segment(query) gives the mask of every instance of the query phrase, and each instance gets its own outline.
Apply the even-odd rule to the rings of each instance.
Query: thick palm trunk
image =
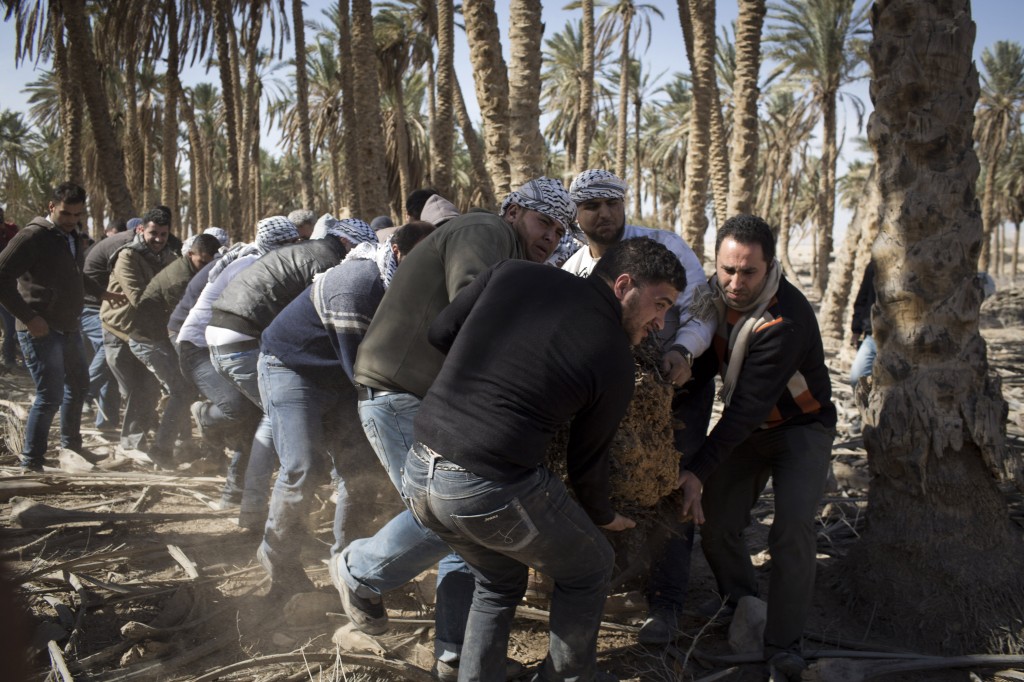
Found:
[[[817,218],[819,234],[817,257],[817,274],[814,288],[822,296],[827,286],[829,271],[828,267],[833,249],[833,229],[835,205],[836,169],[837,151],[836,92],[825,94],[823,106],[823,149],[819,189]]]
[[[455,100],[457,118],[470,157],[473,185],[479,194],[478,205],[489,210],[497,210],[498,204],[493,190],[494,184],[489,175],[486,163],[484,146],[477,135],[470,119],[460,85],[457,76],[453,70],[453,89]]]
[[[642,160],[641,122],[642,100],[637,90],[633,96],[634,119],[634,148],[633,171],[633,210],[635,218],[638,222],[642,222],[642,172],[641,168]]]
[[[246,233],[242,220],[241,184],[239,170],[239,149],[238,128],[236,121],[234,82],[232,75],[229,34],[233,29],[231,23],[231,14],[228,0],[214,0],[214,24],[221,83],[223,112],[225,121],[223,129],[227,144],[228,188],[228,223],[222,226],[228,230],[233,241],[243,241]]]
[[[378,79],[378,62],[373,32],[372,5],[370,0],[352,0],[352,45],[353,89],[356,96],[355,109],[358,113],[358,133],[356,143],[356,152],[352,162],[360,164],[360,191],[363,215],[390,214],[387,197],[387,176],[384,157],[385,146],[380,105],[380,91]]]
[[[579,87],[580,97],[576,136],[575,163],[576,174],[589,169],[589,149],[594,130],[593,109],[593,97],[595,46],[594,4],[592,0],[582,0],[581,7],[583,15],[582,22],[583,59],[579,75]]]
[[[686,184],[684,188],[683,236],[700,259],[704,256],[704,237],[708,224],[706,212],[710,162],[710,136],[711,96],[707,85],[714,77],[714,36],[712,32],[710,45],[707,41],[707,31],[697,31],[696,16],[702,11],[706,11],[704,5],[713,4],[714,0],[678,0],[680,18],[688,48],[693,82],[689,137],[686,166]]]
[[[77,80],[72,77],[72,68],[68,61],[68,56],[63,35],[63,24],[60,20],[58,0],[50,0],[51,13],[50,20],[52,28],[54,51],[53,67],[58,85],[61,129],[63,144],[63,175],[70,181],[80,185],[84,182],[82,153],[83,105],[81,93]]]
[[[92,45],[89,24],[85,10],[84,0],[62,0],[65,25],[71,45],[70,62],[74,64],[88,110],[95,144],[104,161],[98,168],[104,185],[107,201],[115,219],[127,220],[135,214],[131,195],[126,184],[122,154],[115,135],[106,97],[100,77],[101,73]]]
[[[1011,265],[1011,272],[1013,280],[1016,280],[1018,273],[1018,266],[1020,243],[1021,222],[1017,221],[1015,223],[1014,244]]]
[[[711,45],[710,68],[702,70],[702,87],[705,91],[709,117],[710,133],[709,168],[713,197],[713,206],[717,225],[723,224],[727,217],[727,207],[729,191],[729,165],[726,134],[714,62],[716,46],[715,0],[691,0],[691,14],[695,45]]]
[[[437,0],[436,5],[437,31],[437,65],[435,70],[436,88],[436,108],[431,122],[432,130],[430,145],[431,167],[431,185],[444,196],[450,197],[453,171],[452,164],[453,159],[455,110],[454,99],[454,10],[453,0]]]
[[[259,165],[258,146],[254,153],[254,141],[259,135],[259,95],[261,83],[257,75],[259,59],[259,41],[262,30],[262,0],[250,0],[250,6],[241,32],[244,50],[240,51],[237,32],[231,34],[232,75],[237,93],[236,100],[240,105],[237,111],[241,112],[238,135],[239,145],[239,175],[242,209],[242,223],[246,232],[254,232],[256,221],[262,217],[257,197],[257,188],[253,185],[254,169]],[[244,90],[239,75],[243,51],[245,74]]]
[[[181,111],[189,137],[190,155],[190,161],[194,169],[192,175],[193,181],[190,202],[194,207],[194,216],[198,233],[212,225],[209,202],[210,187],[209,172],[206,165],[205,147],[200,131],[196,122],[192,104],[188,101],[183,92],[179,91],[178,96]]]
[[[510,171],[511,186],[516,187],[533,178],[543,175],[545,147],[540,128],[540,108],[539,101],[541,89],[540,72],[544,26],[541,20],[541,0],[512,0],[510,6],[509,42],[510,46],[509,87]]]
[[[303,206],[309,208],[314,206],[313,165],[311,146],[310,121],[308,91],[308,76],[306,70],[306,50],[304,37],[303,0],[292,0],[295,48],[297,113],[299,118],[299,144],[302,187],[302,198]]]
[[[859,604],[885,604],[901,640],[946,655],[964,652],[1021,650],[1020,622],[1024,617],[1024,579],[1019,568],[1024,549],[1019,530],[1011,521],[997,481],[1012,473],[1020,484],[1021,461],[1005,447],[1006,407],[997,377],[988,370],[985,343],[977,330],[981,293],[975,277],[982,230],[974,190],[978,169],[972,136],[973,114],[979,91],[972,53],[975,31],[968,0],[928,3],[911,0],[877,0],[873,8],[872,91],[875,107],[868,129],[879,163],[881,233],[874,247],[878,296],[872,330],[879,349],[865,417],[865,439],[872,476],[867,529],[846,562]]]
[[[389,212],[393,214],[401,215],[402,203],[412,190],[410,179],[409,146],[407,124],[405,113],[405,104],[403,82],[403,77],[400,72],[395,78],[394,109],[392,118],[394,126],[394,137],[399,180],[399,194],[398,198],[399,210]]]
[[[993,233],[996,213],[995,203],[996,187],[996,181],[998,170],[998,152],[993,152],[989,155],[989,162],[986,170],[982,201],[982,212],[983,236],[978,264],[978,270],[985,273],[990,269],[992,256],[991,239]]]
[[[487,169],[492,180],[494,196],[503,198],[510,192],[509,137],[509,91],[507,71],[501,50],[500,34],[493,0],[468,0],[462,5],[478,104],[481,110]]]
[[[736,65],[734,73],[733,102],[732,154],[730,163],[729,194],[726,210],[727,216],[752,212],[756,193],[756,180],[759,143],[758,130],[759,122],[757,108],[760,92],[758,83],[761,54],[761,34],[766,12],[765,0],[739,0],[739,9],[736,27]]]
[[[172,223],[172,230],[178,230],[180,235],[184,237],[184,232],[180,230],[180,219],[178,203],[178,172],[177,167],[178,143],[177,97],[180,90],[178,68],[180,60],[178,30],[177,0],[166,0],[165,5],[168,47],[167,56],[167,70],[164,77],[165,84],[163,130],[163,148],[161,158],[161,203],[171,209]]]
[[[630,86],[630,40],[631,24],[635,10],[630,2],[626,7],[622,17],[622,21],[619,63],[620,74],[616,141],[616,156],[615,171],[618,176],[625,179],[627,169],[628,121]]]

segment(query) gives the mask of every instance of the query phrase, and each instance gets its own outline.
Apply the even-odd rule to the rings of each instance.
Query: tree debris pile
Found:
[[[1013,288],[999,290],[983,302],[980,310],[979,325],[983,328],[1016,328],[1024,324],[1024,290]]]
[[[617,509],[651,509],[663,498],[673,492],[678,477],[679,453],[674,449],[671,408],[673,387],[662,379],[658,369],[658,350],[651,345],[646,344],[637,348],[634,354],[636,365],[635,385],[633,398],[614,438],[610,452],[611,499]],[[568,440],[568,424],[556,434],[548,450],[547,457],[549,469],[566,478],[566,455]]]

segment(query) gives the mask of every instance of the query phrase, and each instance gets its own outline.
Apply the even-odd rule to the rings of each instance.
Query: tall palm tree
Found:
[[[305,26],[303,15],[303,0],[292,0],[293,28],[294,32],[296,103],[299,122],[299,145],[302,180],[302,201],[304,207],[314,207],[313,170],[313,163],[311,149],[311,142],[308,77],[306,63]]]
[[[633,55],[630,43],[639,43],[646,34],[649,43],[651,32],[651,14],[661,19],[665,16],[656,5],[638,3],[633,0],[615,0],[606,6],[599,19],[599,23],[606,35],[619,35],[619,101],[617,125],[615,173],[625,179],[627,168],[628,132],[628,115],[631,89],[629,79],[629,65]],[[634,19],[640,19],[634,28]]]
[[[997,41],[992,48],[985,48],[982,53],[981,92],[976,113],[975,132],[981,159],[985,166],[985,179],[982,197],[982,218],[985,237],[982,244],[979,266],[980,271],[988,271],[990,264],[990,236],[996,228],[997,179],[1001,159],[1007,149],[1017,146],[1020,137],[1021,109],[1024,104],[1024,51],[1019,43],[1007,41]]]
[[[355,155],[347,159],[349,164],[360,164],[361,209],[364,216],[386,215],[389,211],[387,198],[386,171],[383,154],[384,146],[378,77],[378,62],[374,37],[372,6],[370,0],[352,0],[351,5],[352,64],[354,101],[358,124]]]
[[[765,0],[740,0],[736,31],[736,63],[732,92],[733,112],[729,188],[727,214],[752,213],[756,197],[756,186],[759,119],[757,109],[760,94],[759,77],[761,54],[761,36],[766,10]]]
[[[509,90],[507,69],[502,54],[499,28],[493,0],[466,0],[463,4],[463,12],[477,99],[483,120],[483,133],[486,155],[486,162],[495,197],[503,197],[509,193],[511,172],[508,159],[510,146],[509,131]]]
[[[544,174],[544,159],[545,145],[540,129],[540,105],[541,81],[540,76],[542,56],[541,46],[544,28],[541,18],[541,0],[511,0],[509,38],[510,49],[509,86],[510,179],[512,187]]]
[[[477,190],[473,200],[468,203],[497,211],[498,205],[493,185],[486,164],[486,153],[482,142],[476,132],[471,121],[457,76],[453,70],[453,92],[455,96],[455,110],[459,126],[462,130],[463,137],[470,163],[470,168],[473,184]]]
[[[430,150],[431,185],[444,196],[449,196],[451,191],[453,168],[455,104],[454,83],[454,9],[453,0],[437,0],[436,5],[437,37],[437,56],[435,88],[436,92],[436,106],[432,122]]]
[[[244,241],[249,226],[242,222],[242,210],[241,181],[239,163],[239,142],[237,118],[239,113],[236,106],[237,100],[235,81],[232,76],[232,65],[230,41],[233,30],[233,16],[229,0],[213,0],[214,27],[223,102],[224,127],[223,133],[227,141],[228,191],[228,216],[229,222],[222,225],[229,231],[233,241]]]
[[[589,168],[589,145],[593,133],[595,116],[593,109],[596,60],[595,47],[595,35],[594,4],[593,0],[580,0],[580,6],[582,13],[581,33],[582,39],[582,58],[578,77],[579,105],[579,113],[577,124],[575,153],[577,174]]]
[[[692,75],[692,103],[686,162],[686,184],[684,192],[684,206],[682,214],[682,230],[684,238],[699,258],[703,257],[704,237],[708,224],[706,212],[711,153],[712,84],[715,80],[715,33],[713,24],[714,0],[678,0],[679,13]],[[713,22],[708,26],[709,12]]]
[[[788,76],[811,90],[822,121],[822,165],[817,212],[819,235],[817,255],[818,266],[815,287],[819,294],[823,293],[827,283],[829,259],[832,253],[832,237],[835,206],[837,147],[837,109],[842,87],[860,76],[860,66],[863,61],[863,41],[859,38],[865,33],[867,5],[856,6],[857,0],[780,0],[769,5],[770,32],[767,39],[772,46],[769,54],[779,61]],[[850,99],[857,105],[860,100]]]

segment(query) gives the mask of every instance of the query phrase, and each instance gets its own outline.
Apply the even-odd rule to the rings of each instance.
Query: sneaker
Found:
[[[664,645],[674,642],[679,634],[678,619],[671,611],[652,611],[641,627],[638,634],[638,642],[642,644],[655,645]]]
[[[337,564],[345,559],[340,553],[332,556],[328,563],[330,577],[339,594],[343,610],[355,628],[367,634],[378,635],[385,633],[389,629],[388,616],[381,597],[377,595],[367,598],[361,597],[348,587],[342,576]]]
[[[19,465],[22,474],[35,473],[43,473],[44,470],[42,462],[30,461],[22,460]]]
[[[163,450],[152,446],[146,454],[158,470],[162,470],[173,471],[177,469],[172,453]]]
[[[190,410],[199,438],[205,440],[206,436],[203,425],[202,416],[204,401],[196,401],[191,404]]]
[[[789,682],[798,682],[801,680],[803,671],[807,668],[807,664],[804,658],[795,652],[789,651],[783,651],[773,655],[769,660],[769,673],[772,680],[786,680]]]
[[[263,543],[256,549],[256,558],[271,579],[271,586],[266,596],[267,601],[283,603],[296,594],[316,591],[316,587],[305,573],[301,566],[282,568],[273,565],[267,556]]]
[[[453,665],[440,660],[435,660],[431,673],[438,682],[457,682],[458,676],[458,665]],[[505,681],[515,680],[522,676],[526,671],[526,667],[517,660],[510,658],[506,658],[506,671]]]

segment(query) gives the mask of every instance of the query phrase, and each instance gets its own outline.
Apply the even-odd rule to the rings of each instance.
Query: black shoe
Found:
[[[678,619],[672,611],[660,610],[650,611],[649,616],[642,625],[638,634],[638,642],[642,644],[655,645],[664,645],[674,642],[679,635]]]
[[[35,473],[43,473],[44,467],[42,462],[22,460],[19,465],[22,474]]]
[[[330,577],[339,594],[343,610],[355,628],[367,634],[378,635],[385,633],[389,629],[388,616],[381,597],[377,595],[367,598],[361,597],[348,587],[336,563],[344,560],[340,553],[331,557],[328,563]]]
[[[271,564],[262,544],[257,548],[256,557],[258,561],[271,578],[271,587],[265,598],[271,602],[284,603],[293,596],[297,594],[316,591],[316,586],[308,577],[300,565],[293,568],[281,569]]]
[[[783,651],[773,655],[769,660],[769,672],[772,680],[786,680],[789,682],[798,682],[801,680],[803,671],[807,668],[807,664],[804,658],[795,652],[789,651]]]
[[[158,470],[175,471],[177,467],[172,453],[163,450],[156,447],[153,447],[148,450],[147,455]]]
[[[726,622],[730,621],[735,612],[736,607],[733,603],[726,601],[719,597],[715,596],[702,603],[697,607],[697,611],[700,616],[710,619],[714,619],[720,622]]]

